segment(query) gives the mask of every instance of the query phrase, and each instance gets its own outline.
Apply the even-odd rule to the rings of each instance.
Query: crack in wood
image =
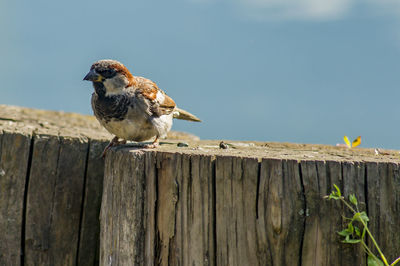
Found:
[[[258,162],[257,176],[257,180],[256,195],[256,201],[255,205],[256,211],[256,219],[260,218],[259,217],[259,201],[260,185],[261,168],[261,162]]]
[[[299,256],[298,265],[301,266],[302,264],[302,259],[304,240],[306,227],[307,213],[307,201],[305,192],[305,188],[304,183],[302,170],[301,165],[301,163],[298,163],[298,168],[300,181],[301,187],[301,191],[303,198],[303,213],[304,217],[303,226],[301,234],[300,246],[299,251]]]
[[[211,172],[212,192],[212,219],[211,217],[212,225],[212,240],[214,253],[211,261],[212,261],[214,266],[218,265],[217,264],[217,253],[218,249],[217,242],[217,233],[216,212],[216,161],[215,157],[212,157],[211,162]]]
[[[32,163],[33,152],[34,144],[34,135],[32,135],[30,139],[29,151],[27,167],[25,182],[24,195],[23,200],[22,215],[21,242],[21,253],[20,257],[21,261],[20,260],[21,265],[24,265],[25,261],[25,238],[26,222],[27,202],[28,190],[29,186],[30,174]]]
[[[91,143],[90,139],[89,138],[87,145],[87,148],[85,164],[84,169],[83,184],[82,191],[81,208],[79,221],[78,238],[76,256],[76,265],[79,265],[79,259],[81,244],[81,237],[83,222],[84,209],[85,205],[86,191],[87,182],[88,168]]]
[[[321,199],[334,183],[343,188],[346,196],[353,188],[360,187],[364,193],[365,171],[361,167],[363,163],[343,163],[335,161],[305,161],[270,159],[241,158],[225,156],[216,157],[151,151],[154,155],[154,161],[146,159],[144,178],[149,185],[142,190],[149,190],[152,185],[155,193],[148,191],[145,205],[154,204],[154,214],[151,208],[147,207],[148,213],[136,213],[136,219],[128,231],[118,231],[119,236],[108,235],[109,239],[106,243],[112,242],[114,237],[120,238],[119,245],[109,247],[114,255],[113,263],[123,263],[123,255],[129,247],[121,239],[122,234],[128,234],[139,239],[141,234],[138,230],[153,230],[145,236],[153,238],[145,243],[154,243],[144,250],[143,255],[146,259],[146,265],[217,265],[221,264],[238,265],[284,265],[340,265],[347,261],[356,264],[365,260],[360,258],[358,251],[345,248],[337,241],[336,231],[342,224],[342,217],[335,212],[336,202]],[[134,155],[137,151],[126,152],[119,150],[111,154],[109,163],[115,167],[106,169],[113,172],[106,184],[118,182],[117,187],[123,191],[125,182],[129,182],[130,178],[136,178],[140,175],[135,172],[121,174],[121,169],[126,163],[118,164],[126,156],[133,156],[130,165],[140,164],[141,157]],[[118,203],[126,192],[120,193],[114,188],[112,207],[122,209],[113,211],[118,214],[124,207]],[[397,174],[396,167],[378,169],[381,173],[388,176]],[[115,223],[124,224],[124,217],[121,212]],[[137,226],[141,223],[150,223],[151,227],[143,227]],[[154,181],[146,180],[155,174]],[[110,227],[110,220],[105,226]],[[142,199],[138,197],[132,200]]]

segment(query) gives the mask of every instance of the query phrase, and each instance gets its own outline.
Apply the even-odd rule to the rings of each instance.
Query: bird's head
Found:
[[[123,93],[125,88],[133,86],[134,79],[132,75],[126,67],[121,63],[115,60],[99,60],[92,65],[88,74],[85,76],[83,80],[92,81],[95,89],[98,94],[107,96],[119,94]]]

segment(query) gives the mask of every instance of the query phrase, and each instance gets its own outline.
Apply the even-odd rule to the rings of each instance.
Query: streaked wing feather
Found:
[[[137,82],[137,86],[136,91],[145,97],[150,103],[150,111],[153,115],[158,117],[162,115],[167,115],[172,113],[175,107],[175,102],[160,89],[158,87],[154,82],[148,79],[141,77],[135,77]]]

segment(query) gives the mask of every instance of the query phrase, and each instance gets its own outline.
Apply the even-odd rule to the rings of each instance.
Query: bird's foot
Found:
[[[145,144],[143,147],[145,148],[152,149],[156,148],[160,146],[158,139],[158,138],[157,136],[153,143],[149,144]]]
[[[157,141],[157,143],[146,144],[142,147],[144,148],[151,149],[156,148],[160,146],[160,145]]]
[[[105,148],[102,154],[102,158],[104,159],[108,150],[112,147],[115,146],[126,144],[127,141],[125,140],[120,141],[117,139],[119,139],[118,137],[114,137],[110,142]]]

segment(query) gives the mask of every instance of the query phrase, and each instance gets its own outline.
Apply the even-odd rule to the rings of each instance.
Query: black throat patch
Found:
[[[92,106],[95,116],[107,122],[114,120],[120,121],[124,119],[128,111],[130,101],[128,96],[124,95],[101,96],[97,92],[92,95]]]
[[[106,90],[103,83],[101,82],[93,82],[93,86],[96,92],[99,97],[105,97]]]

